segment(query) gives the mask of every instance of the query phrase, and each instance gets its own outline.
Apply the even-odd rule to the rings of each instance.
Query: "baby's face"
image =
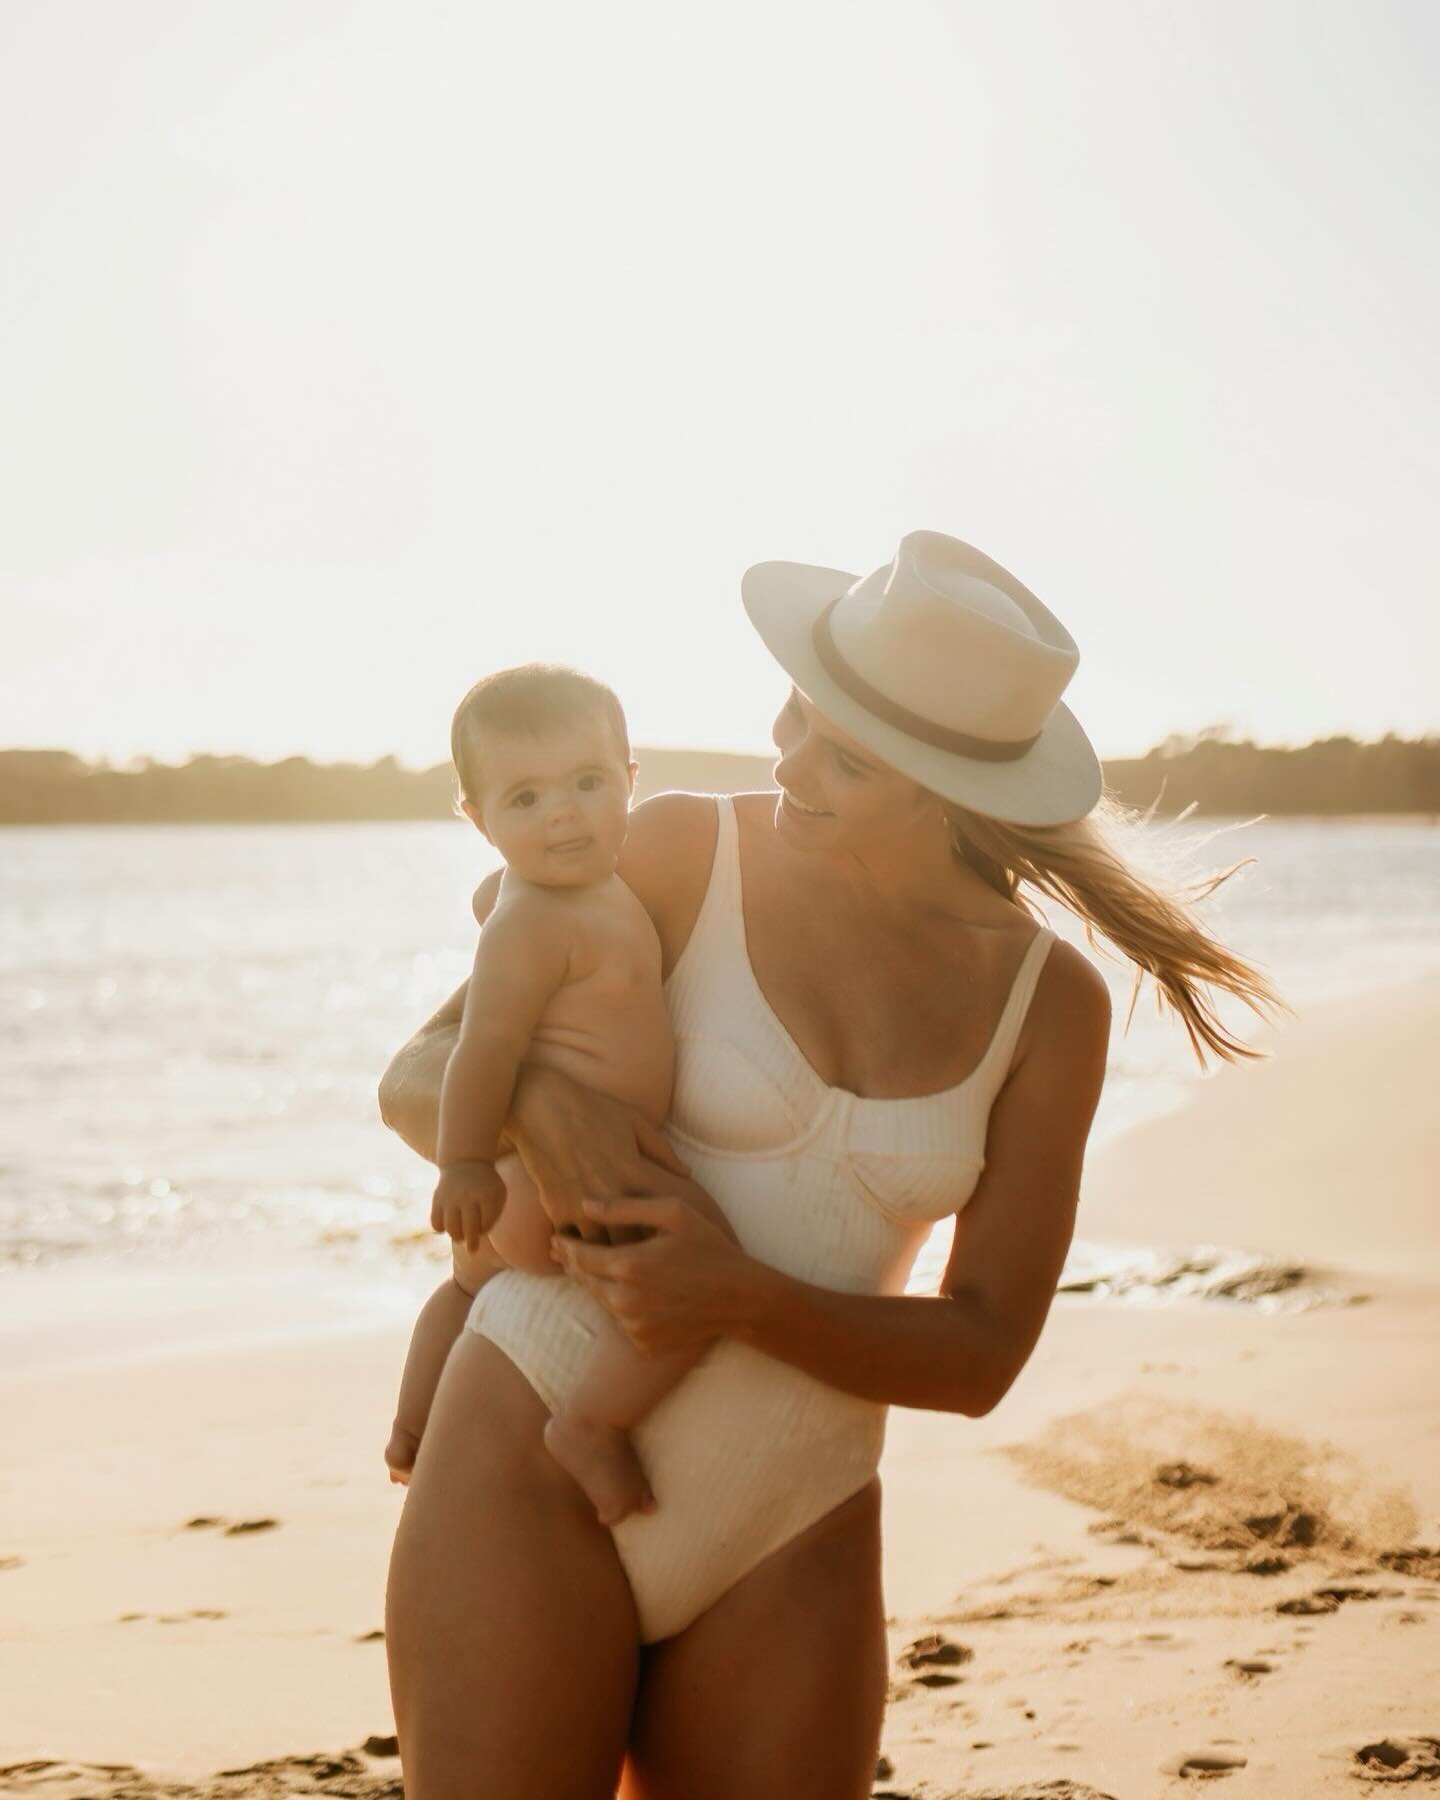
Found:
[[[603,725],[586,721],[566,730],[497,739],[486,745],[482,758],[486,778],[476,820],[510,868],[527,880],[543,886],[580,886],[604,880],[613,872],[625,837],[634,772]]]

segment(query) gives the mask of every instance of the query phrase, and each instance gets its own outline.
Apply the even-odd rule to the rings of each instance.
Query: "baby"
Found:
[[[675,1052],[662,991],[660,942],[645,909],[616,873],[636,772],[620,702],[605,685],[569,669],[532,665],[493,674],[470,689],[454,715],[451,744],[463,811],[505,860],[498,900],[482,926],[456,1044],[442,1084],[432,1227],[454,1240],[453,1276],[423,1307],[407,1357],[387,1458],[393,1481],[407,1482],[443,1365],[481,1284],[502,1267],[564,1279],[550,1253],[552,1225],[519,1158],[497,1153],[521,1061],[543,1064],[628,1104],[658,1126],[669,1108]],[[582,1487],[606,1525],[656,1504],[627,1434],[699,1358],[696,1352],[643,1355],[607,1318],[583,1378],[544,1430],[547,1449]]]

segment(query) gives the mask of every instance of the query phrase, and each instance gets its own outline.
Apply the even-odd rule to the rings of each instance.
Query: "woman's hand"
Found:
[[[692,1183],[685,1184],[698,1203],[671,1195],[585,1201],[584,1213],[612,1231],[642,1229],[649,1233],[640,1241],[604,1244],[578,1242],[570,1238],[552,1239],[552,1252],[564,1270],[602,1304],[636,1347],[648,1353],[703,1347],[728,1330],[750,1307],[768,1271],[746,1255],[708,1197]]]
[[[505,1134],[538,1189],[543,1207],[559,1233],[606,1244],[612,1241],[610,1230],[600,1217],[583,1209],[583,1199],[656,1195],[673,1190],[676,1178],[689,1173],[661,1133],[635,1110],[552,1069],[530,1065],[521,1069]]]

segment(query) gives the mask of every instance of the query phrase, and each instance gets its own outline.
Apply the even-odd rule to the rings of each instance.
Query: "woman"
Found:
[[[410,1800],[493,1791],[514,1800],[599,1800],[620,1788],[631,1800],[844,1800],[870,1792],[886,1688],[877,1466],[887,1404],[983,1415],[999,1402],[1035,1348],[1070,1241],[1086,1140],[1103,1082],[1111,1018],[1106,985],[1091,961],[1036,920],[1021,881],[1066,904],[1154,976],[1201,1056],[1255,1054],[1225,1033],[1199,989],[1209,982],[1260,1008],[1279,1003],[1266,982],[1114,853],[1102,827],[1118,816],[1085,733],[1060,701],[1079,657],[1062,625],[1015,577],[958,540],[920,531],[868,579],[789,563],[758,565],[743,583],[749,617],[795,686],[775,726],[779,795],[662,796],[637,809],[620,871],[653,916],[663,947],[679,1064],[668,1146],[607,1101],[536,1068],[518,1084],[509,1135],[544,1191],[568,1281],[508,1273],[487,1284],[445,1369],[397,1535],[386,1620],[392,1682]],[[708,1356],[635,1435],[660,1508],[606,1532],[541,1445],[547,1408],[574,1378],[601,1307],[642,1347],[714,1344]],[[439,1083],[459,1012],[457,994],[399,1055],[381,1085],[385,1118],[430,1155]],[[906,1274],[932,1223],[954,1213],[954,1243],[936,1296],[905,1295]],[[673,1200],[692,1179],[718,1201],[733,1236]]]

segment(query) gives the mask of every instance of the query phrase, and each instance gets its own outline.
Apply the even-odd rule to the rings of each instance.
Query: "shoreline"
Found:
[[[1440,1361],[1440,1244],[1430,1197],[1440,1156],[1440,1119],[1419,1103],[1440,1013],[1440,978],[1318,1006],[1275,1030],[1274,1061],[1219,1070],[1179,1110],[1140,1124],[1099,1148],[1086,1166],[1077,1235],[1173,1236],[1297,1252],[1366,1292],[1366,1302],[1294,1313],[1194,1299],[1140,1305],[1060,1293],[1032,1359],[998,1409],[977,1420],[893,1409],[882,1469],[892,1687],[883,1748],[894,1773],[880,1786],[921,1800],[1066,1778],[1122,1800],[1179,1789],[1185,1757],[1233,1760],[1226,1786],[1242,1800],[1353,1794],[1365,1744],[1436,1733],[1431,1679],[1440,1630],[1440,1433],[1429,1373]],[[211,1800],[243,1794],[395,1792],[397,1763],[359,1748],[392,1732],[379,1631],[385,1561],[399,1503],[379,1460],[409,1320],[173,1354],[117,1354],[119,1326],[91,1310],[97,1355],[0,1376],[7,1423],[26,1453],[0,1479],[1,1792],[64,1800],[105,1793],[159,1797],[180,1780]],[[126,1764],[146,1773],[107,1776],[77,1764]],[[281,1318],[290,1293],[269,1293]]]
[[[103,1360],[250,1348],[379,1330],[410,1319],[446,1267],[425,1231],[394,1234],[388,1240],[356,1229],[270,1253],[253,1238],[85,1250],[0,1266],[0,1378],[22,1366],[52,1366],[68,1322],[101,1322],[121,1339],[103,1352]],[[1255,1237],[1249,1208],[1206,1209],[1185,1225],[1162,1205],[1145,1204],[1146,1183],[1158,1190],[1176,1146],[1184,1142],[1186,1163],[1207,1155],[1209,1091],[1271,1064],[1214,1066],[1167,1087],[1167,1097],[1090,1140],[1074,1243],[1058,1292],[1081,1292],[1085,1281],[1114,1294],[1125,1284],[1139,1303],[1148,1287],[1166,1304],[1188,1303],[1185,1281],[1174,1296],[1164,1295],[1169,1265],[1195,1256],[1301,1269],[1309,1287],[1372,1284],[1383,1276],[1403,1278],[1409,1263],[1390,1254],[1368,1267],[1364,1247],[1346,1244],[1344,1256],[1327,1255],[1311,1235],[1312,1221],[1298,1219],[1289,1240]],[[1289,1036],[1298,1030],[1306,1067],[1378,1011],[1408,1019],[1417,1003],[1423,1013],[1404,1038],[1417,1066],[1434,1037],[1422,1009],[1431,1002],[1440,1013],[1440,966],[1386,982],[1360,983],[1299,1006],[1297,1019],[1274,1026],[1251,1022],[1250,1041],[1280,1062],[1289,1082]],[[1422,1249],[1439,1238],[1423,1205],[1411,1237]],[[1246,1081],[1255,1103],[1242,1106],[1247,1126],[1256,1125],[1260,1091]],[[1225,1180],[1238,1188],[1242,1177],[1233,1157],[1222,1165]],[[928,1254],[938,1273],[948,1246],[938,1238]],[[214,1320],[238,1313],[244,1320],[217,1332]],[[78,1351],[64,1361],[101,1360],[102,1352]]]

